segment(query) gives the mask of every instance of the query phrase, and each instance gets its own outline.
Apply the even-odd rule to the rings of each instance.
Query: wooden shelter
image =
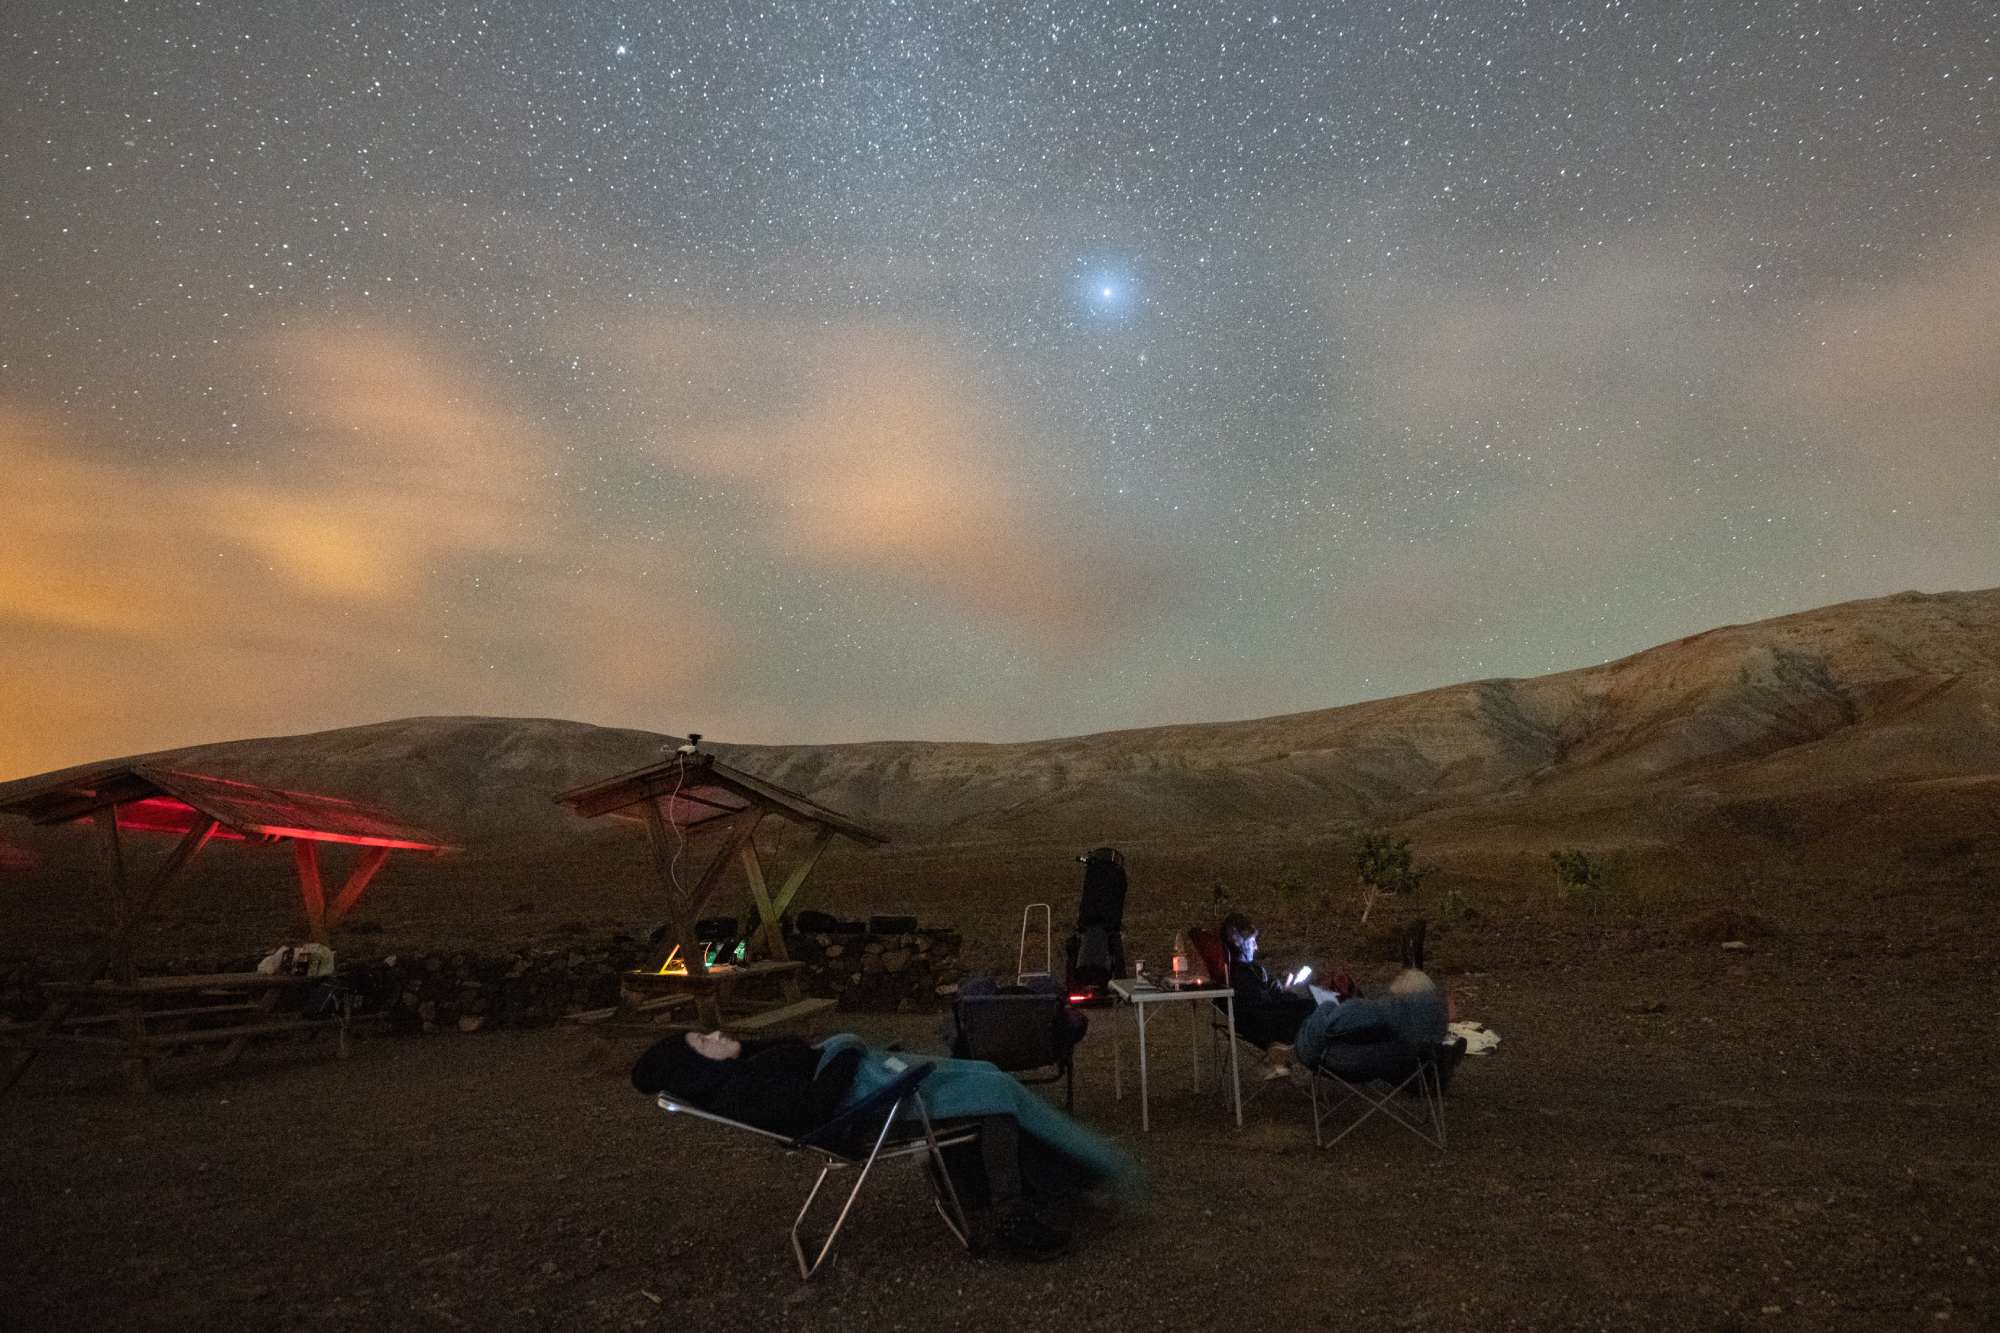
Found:
[[[791,907],[827,846],[839,835],[871,847],[885,844],[888,838],[808,798],[700,753],[679,753],[657,764],[560,793],[555,799],[585,817],[612,816],[641,822],[647,829],[656,873],[665,902],[667,929],[647,968],[626,978],[655,990],[695,993],[705,1022],[724,1026],[720,992],[753,974],[785,976],[788,1007],[765,1011],[761,1018],[805,1016],[831,1002],[801,1001],[782,936],[780,918]],[[760,923],[750,942],[763,959],[740,968],[708,968],[695,928],[703,908],[732,863],[742,868]],[[767,815],[811,829],[813,841],[773,894],[752,835]],[[688,856],[695,835],[702,835],[704,862]],[[739,1021],[728,1025],[746,1031],[770,1022]]]
[[[319,943],[351,912],[391,854],[398,851],[440,853],[455,849],[376,806],[329,796],[286,790],[153,765],[129,764],[70,773],[0,802],[0,808],[46,826],[90,819],[95,824],[114,906],[113,933],[73,982],[49,987],[51,1006],[33,1027],[4,1034],[17,1053],[0,1087],[2,1094],[18,1081],[41,1049],[65,1048],[123,1058],[133,1087],[148,1088],[158,1062],[184,1047],[219,1046],[216,1063],[229,1063],[256,1037],[330,1027],[338,1032],[338,1052],[345,1055],[348,1009],[343,999],[336,1015],[278,1015],[274,1006],[281,993],[305,986],[306,977],[238,974],[138,978],[133,974],[132,935],[165,890],[211,840],[291,844],[308,930]],[[178,843],[136,892],[128,876],[122,832],[174,834]],[[322,880],[321,846],[330,843],[357,847],[360,855],[329,903]]]
[[[131,981],[131,932],[169,885],[210,840],[291,844],[307,926],[312,938],[320,943],[349,914],[394,851],[441,853],[457,849],[373,805],[324,795],[292,791],[153,765],[131,764],[89,770],[66,776],[1,802],[0,811],[18,814],[41,826],[91,819],[96,825],[116,913],[111,947],[86,981],[110,967],[122,981]],[[179,842],[149,881],[136,889],[129,883],[121,833],[128,831],[178,835]],[[322,879],[321,845],[343,844],[360,848],[359,858],[328,902]]]

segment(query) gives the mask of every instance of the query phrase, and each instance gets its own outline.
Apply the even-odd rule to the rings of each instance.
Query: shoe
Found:
[[[1455,1071],[1466,1055],[1468,1044],[1463,1037],[1452,1036],[1440,1045],[1437,1057],[1437,1073],[1440,1092],[1448,1089]]]
[[[994,1236],[995,1245],[1003,1253],[1011,1257],[1037,1262],[1052,1259],[1066,1251],[1070,1240],[1069,1233],[1042,1221],[1025,1209],[1012,1214],[998,1228]]]

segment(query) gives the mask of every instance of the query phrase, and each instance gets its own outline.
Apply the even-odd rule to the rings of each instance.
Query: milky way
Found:
[[[553,715],[741,740],[1005,739],[1327,706],[1467,679],[1580,667],[1698,629],[1864,595],[2000,584],[1999,6],[1982,2],[1821,5],[1228,4],[354,5],[8,6],[0,84],[0,776],[154,746],[442,712]]]

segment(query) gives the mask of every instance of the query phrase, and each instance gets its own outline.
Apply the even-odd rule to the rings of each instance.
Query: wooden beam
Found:
[[[196,811],[192,825],[157,871],[142,895],[139,906],[142,915],[166,887],[202,849],[217,831],[218,825],[215,819]]]
[[[311,938],[315,942],[324,943],[326,939],[325,901],[317,841],[307,839],[293,839],[294,857],[302,900]]]
[[[738,856],[742,848],[749,844],[764,811],[755,807],[745,812],[734,821],[726,844],[705,870],[689,894],[688,911],[691,920],[698,915],[730,861]]]
[[[754,936],[761,939],[770,958],[780,961],[790,961],[782,940],[778,914],[768,893],[765,880],[754,842],[746,842],[739,851],[739,859],[749,883],[751,894],[761,922]]]
[[[751,948],[765,950],[775,957],[786,957],[778,924],[816,865],[817,861],[839,832],[829,826],[821,826],[803,860],[793,869],[773,901],[767,922],[752,933]]]
[[[51,792],[34,799],[24,811],[34,823],[43,825],[65,823],[79,819],[100,809],[155,794],[159,789],[151,783],[132,774],[125,774],[99,786],[97,790],[87,793],[68,791]]]
[[[775,902],[776,912],[781,916],[788,908],[820,858],[836,836],[837,830],[829,826],[821,826],[804,859],[788,877]]]
[[[327,927],[329,931],[338,928],[389,858],[392,848],[372,846],[366,848],[327,910]]]
[[[636,804],[670,796],[692,804],[706,806],[722,814],[734,814],[756,803],[731,791],[730,796],[742,804],[731,805],[698,793],[696,782],[677,779],[671,772],[644,781],[622,786],[578,799],[572,807],[580,817],[596,817]]]

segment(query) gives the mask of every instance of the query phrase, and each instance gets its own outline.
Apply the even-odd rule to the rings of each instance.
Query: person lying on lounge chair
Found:
[[[969,1204],[991,1203],[987,1228],[1001,1249],[1023,1257],[1050,1258],[1067,1247],[1068,1235],[1039,1216],[1039,1208],[1070,1192],[1098,1188],[1130,1197],[1142,1187],[1142,1175],[1132,1159],[987,1062],[935,1059],[921,1092],[934,1117],[953,1125],[975,1124],[979,1130],[973,1163],[947,1149],[947,1163]],[[665,1093],[708,1112],[778,1133],[799,1136],[894,1080],[912,1059],[869,1049],[853,1034],[834,1035],[814,1047],[794,1037],[745,1042],[714,1033],[673,1034],[648,1049],[633,1067],[632,1082],[642,1093]]]

